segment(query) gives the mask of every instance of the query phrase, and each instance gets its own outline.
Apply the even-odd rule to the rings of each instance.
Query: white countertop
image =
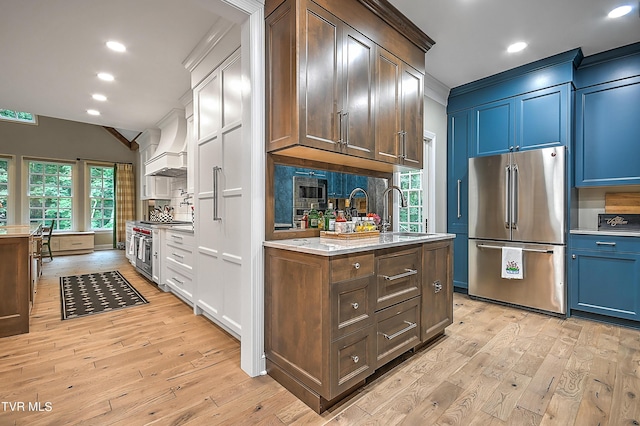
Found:
[[[35,225],[16,225],[0,226],[0,238],[19,237],[27,237],[38,232],[40,225]]]
[[[293,251],[324,256],[332,256],[373,250],[415,244],[419,244],[455,238],[455,234],[444,233],[407,235],[398,235],[390,233],[382,234],[378,237],[348,241],[326,238],[299,238],[293,239],[265,241],[263,246]]]
[[[594,235],[622,236],[640,237],[640,231],[616,231],[608,230],[604,231],[591,229],[574,229],[570,230],[570,234]]]

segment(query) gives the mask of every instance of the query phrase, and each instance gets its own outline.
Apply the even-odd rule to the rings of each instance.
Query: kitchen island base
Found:
[[[350,246],[343,250],[330,243],[331,254],[321,254],[323,250],[311,252],[295,248],[301,241],[292,239],[292,248],[286,249],[286,241],[265,242],[265,348],[268,374],[317,412],[321,412],[340,401],[374,377],[378,371],[431,342],[444,333],[445,327],[452,323],[452,235],[442,234],[427,239],[404,240],[398,245],[388,243],[389,236],[381,237],[380,244],[371,243],[370,247]]]

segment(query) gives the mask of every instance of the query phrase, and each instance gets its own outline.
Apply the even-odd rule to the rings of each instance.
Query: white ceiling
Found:
[[[0,108],[28,111],[41,115],[114,127],[131,131],[132,135],[156,124],[170,109],[182,107],[178,99],[189,90],[189,75],[182,63],[197,44],[209,31],[219,14],[237,23],[240,19],[239,13],[218,0],[16,0],[3,2],[0,15],[0,56],[2,63],[2,77],[0,83]],[[426,55],[426,71],[448,87],[454,87],[530,62],[578,47],[587,55],[640,41],[640,24],[637,2],[631,14],[617,20],[607,19],[606,13],[626,0],[443,0],[437,1],[391,0],[392,4],[409,17],[437,43]],[[128,45],[127,53],[119,54],[108,50],[103,44],[112,38]],[[505,54],[507,45],[521,39],[530,45],[525,51],[511,55]],[[111,84],[96,79],[96,72],[109,71],[117,78]],[[102,93],[110,99],[101,104],[91,99],[92,93]],[[90,108],[101,110],[101,117],[92,117],[85,113]]]

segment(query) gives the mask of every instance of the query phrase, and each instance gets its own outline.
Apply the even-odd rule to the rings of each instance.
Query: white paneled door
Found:
[[[242,90],[240,49],[226,60],[194,89],[194,121],[197,139],[196,158],[196,204],[197,272],[196,311],[206,315],[237,337],[241,338],[241,271],[243,263],[242,250],[243,239],[241,217],[243,197],[248,197],[247,189],[243,187],[243,171],[248,162],[243,159],[242,142]]]

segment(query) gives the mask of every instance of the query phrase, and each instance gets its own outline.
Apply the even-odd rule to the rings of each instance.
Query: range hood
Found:
[[[160,130],[160,140],[153,157],[145,162],[145,175],[150,176],[161,176],[176,177],[186,175],[187,171],[187,125],[185,117],[185,110],[173,109],[156,125]]]

